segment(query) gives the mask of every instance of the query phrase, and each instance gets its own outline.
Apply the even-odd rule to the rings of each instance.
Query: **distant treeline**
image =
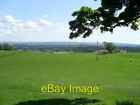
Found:
[[[0,50],[15,50],[16,49],[15,45],[7,43],[0,43]]]
[[[32,42],[34,43],[0,43],[0,50],[19,50],[26,51],[30,50],[33,51],[37,51],[54,52],[64,52],[62,51],[71,52],[94,52],[98,50],[102,50],[105,49],[104,45],[101,43],[98,44],[98,45],[95,43],[76,43],[70,42],[72,43],[68,42],[39,42],[41,43],[37,42]],[[116,47],[120,50],[122,50],[128,52],[140,52],[140,45],[126,44],[115,44]]]
[[[25,44],[20,43],[18,44],[16,44],[17,51],[18,50],[22,50],[26,51],[29,50],[36,51],[40,51],[55,52],[64,52],[62,51],[67,52],[93,52],[97,50],[97,46],[93,45],[87,45],[81,44],[83,45],[77,44],[69,44],[61,43],[63,44],[59,43],[40,43],[42,44],[38,43],[34,43],[30,44],[31,43],[23,43]]]
[[[102,45],[101,43],[97,45],[96,43],[80,43],[64,42],[43,42],[39,43],[39,42],[37,43],[15,43],[16,49],[19,50],[24,50],[24,51],[28,50],[37,51],[43,51],[58,52],[65,51],[72,52],[70,51],[75,52],[95,52],[95,51],[104,49],[103,43]],[[123,50],[130,52],[140,52],[140,45],[124,44],[115,44],[115,45],[118,49]]]

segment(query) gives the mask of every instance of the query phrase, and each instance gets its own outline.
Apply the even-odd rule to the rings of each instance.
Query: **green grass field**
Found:
[[[0,105],[13,105],[19,102],[31,100],[47,99],[52,98],[70,98],[83,97],[99,99],[103,100],[105,103],[110,104],[114,103],[117,100],[133,100],[137,103],[140,99],[140,53],[117,54],[99,55],[96,62],[96,57],[94,53],[75,53],[55,54],[39,52],[7,52],[1,51],[0,54]],[[46,85],[48,83],[57,83],[83,85],[93,82],[101,87],[101,91],[94,95],[86,95],[78,93],[76,94],[71,94],[67,93],[63,94],[54,94],[56,93],[48,94],[41,94],[40,89],[42,85]]]

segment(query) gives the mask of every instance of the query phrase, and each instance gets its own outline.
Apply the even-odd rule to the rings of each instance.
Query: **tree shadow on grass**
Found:
[[[34,100],[23,102],[21,102],[15,105],[82,105],[91,104],[92,102],[92,104],[100,102],[101,101],[97,99],[93,99],[81,98],[77,98],[72,100],[68,99],[59,98],[57,99],[53,99],[39,100]]]

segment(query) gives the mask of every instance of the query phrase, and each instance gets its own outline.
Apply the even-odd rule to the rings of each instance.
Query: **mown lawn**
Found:
[[[1,51],[0,54],[0,105],[13,105],[19,102],[31,100],[35,100],[53,98],[71,98],[84,97],[91,98],[100,99],[109,104],[113,104],[117,100],[133,100],[138,103],[140,99],[140,54],[138,53],[119,54],[99,55],[97,61],[95,53],[63,53],[55,54],[39,52],[15,52],[17,51],[9,52]],[[67,84],[86,85],[90,83],[96,83],[102,89],[99,93],[92,95],[86,95],[78,93],[74,94],[67,93],[63,94],[58,94],[54,93],[50,94],[40,94],[40,87],[49,83],[61,84]]]

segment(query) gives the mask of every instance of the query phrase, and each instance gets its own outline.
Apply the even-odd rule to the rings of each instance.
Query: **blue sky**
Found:
[[[138,32],[133,31],[128,28],[117,28],[114,32],[113,34],[107,33],[109,32],[101,34],[99,30],[95,30],[92,35],[88,38],[84,39],[83,38],[79,38],[72,40],[69,39],[69,29],[68,22],[72,19],[71,15],[73,11],[78,9],[82,6],[89,6],[93,8],[97,8],[100,4],[100,2],[95,2],[92,0],[0,0],[0,41],[16,41],[20,42],[20,41],[24,42],[33,41],[45,42],[50,41],[65,41],[80,42],[84,42],[109,41],[125,43],[132,43],[139,44],[140,42],[140,31],[136,31]]]
[[[99,2],[93,2],[93,0],[1,0],[0,3],[0,15],[7,15],[11,14],[17,17],[17,18],[24,19],[33,19],[40,18],[41,16],[45,14],[49,16],[48,18],[54,21],[69,21],[71,14],[73,11],[78,9],[82,6],[91,6],[97,8],[97,7],[99,4]]]

